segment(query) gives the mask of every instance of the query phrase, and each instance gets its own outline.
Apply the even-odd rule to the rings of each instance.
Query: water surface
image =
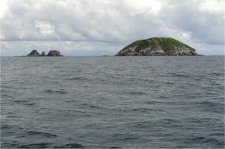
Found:
[[[107,147],[111,148],[116,147],[121,148],[130,147],[139,148],[143,147],[154,148],[224,148],[224,57],[202,56],[204,57],[54,57],[1,57],[1,144],[2,148],[16,148],[20,147],[24,148],[29,147],[34,148],[47,147],[52,148],[57,147],[61,148],[66,147],[98,147],[102,148]]]

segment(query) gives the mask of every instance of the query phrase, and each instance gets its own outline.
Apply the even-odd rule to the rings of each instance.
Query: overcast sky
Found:
[[[1,55],[6,56],[21,55],[25,55],[33,49],[37,49],[39,52],[44,51],[46,52],[52,49],[59,49],[63,55],[103,55],[107,54],[111,55],[115,54],[122,48],[133,41],[157,36],[164,37],[173,37],[197,49],[197,53],[208,55],[224,55],[224,43],[225,0],[0,0],[0,11],[1,31],[0,35],[1,41]]]

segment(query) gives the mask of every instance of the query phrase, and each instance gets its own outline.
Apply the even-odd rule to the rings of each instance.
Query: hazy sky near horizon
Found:
[[[52,49],[58,49],[65,55],[95,55],[116,54],[122,48],[133,41],[157,36],[164,37],[173,37],[197,49],[197,53],[208,55],[224,55],[224,42],[225,0],[0,0],[0,14],[1,30],[0,34],[1,44],[1,55],[6,56],[25,55],[33,49],[37,49],[41,54],[42,50],[46,52]]]

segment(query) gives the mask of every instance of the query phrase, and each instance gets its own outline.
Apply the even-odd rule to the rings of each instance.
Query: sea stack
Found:
[[[41,54],[41,56],[45,56],[45,52],[43,51]]]
[[[157,37],[153,37],[155,38],[151,38],[143,40],[139,40],[132,43],[123,48],[123,49],[116,54],[116,56],[195,56],[199,55],[197,54],[195,49],[173,38]]]
[[[60,56],[64,56],[59,53],[61,52],[57,50],[53,50],[49,51],[49,52],[46,56],[44,50],[41,54],[41,55],[36,51],[38,50],[34,50],[32,51],[26,56],[31,57],[41,57],[52,56],[56,57]]]
[[[62,55],[61,55],[59,51],[55,50],[51,50],[48,54],[48,56],[64,56]]]
[[[36,51],[38,50],[34,50],[30,52],[27,56],[31,56],[36,57],[41,55]]]

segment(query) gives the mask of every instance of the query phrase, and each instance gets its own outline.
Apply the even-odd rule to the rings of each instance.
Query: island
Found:
[[[44,51],[40,54],[36,51],[38,50],[33,50],[26,56],[31,57],[38,57],[51,56],[57,57],[58,56],[64,56],[62,55],[61,55],[59,51],[57,50],[53,50],[49,51],[49,52],[46,56]]]
[[[128,45],[118,52],[115,56],[198,56],[195,49],[173,38],[165,37],[156,37],[147,39],[143,40],[139,40],[132,43]]]

